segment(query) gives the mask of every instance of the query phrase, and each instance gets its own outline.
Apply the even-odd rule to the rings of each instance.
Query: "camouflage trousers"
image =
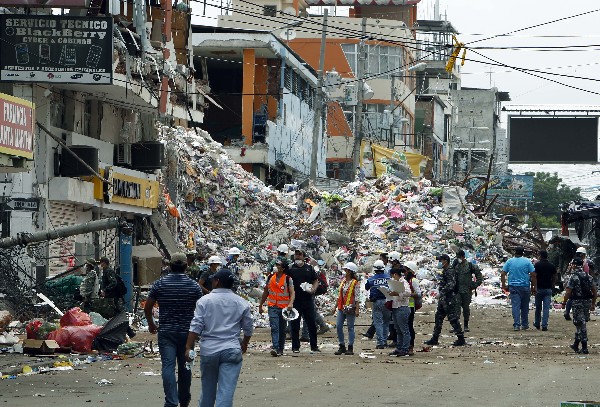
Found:
[[[456,309],[457,318],[460,318],[461,312],[461,308],[463,313],[464,317],[465,324],[467,325],[470,318],[470,305],[472,297],[472,293],[469,291],[467,292],[460,292],[456,294],[454,301]]]
[[[433,336],[438,337],[441,333],[444,320],[447,317],[456,335],[459,336],[463,335],[463,331],[461,325],[459,321],[459,315],[457,311],[458,308],[454,301],[448,301],[442,298],[439,298],[437,308],[435,316],[435,323],[433,332]]]
[[[584,300],[573,300],[572,306],[573,318],[573,323],[576,327],[575,340],[577,342],[588,342],[587,332],[587,328],[586,323],[589,320],[591,303],[591,299],[586,299]]]

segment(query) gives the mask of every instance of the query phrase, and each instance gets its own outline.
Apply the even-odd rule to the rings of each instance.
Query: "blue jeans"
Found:
[[[377,340],[377,345],[386,345],[389,332],[390,312],[385,306],[385,299],[377,299],[372,304],[372,317],[375,328]]]
[[[286,334],[286,322],[282,315],[283,308],[268,306],[268,313],[272,339],[273,349],[277,351],[283,351],[285,342]]]
[[[551,301],[552,293],[552,289],[537,289],[535,296],[535,310],[534,325],[539,328],[541,318],[541,326],[545,329],[548,325],[549,313]]]
[[[512,307],[513,325],[516,328],[529,328],[528,316],[531,291],[529,286],[509,286],[510,298]]]
[[[405,306],[405,307],[394,308],[392,311],[392,316],[397,335],[396,346],[397,351],[408,353],[409,349],[411,340],[411,336],[409,326],[409,319],[411,312],[409,307]]]
[[[339,310],[338,309],[336,320],[336,327],[337,331],[338,343],[344,345],[345,341],[343,329],[344,322],[345,320],[347,324],[348,334],[348,344],[353,346],[355,338],[355,320],[356,318],[355,314],[346,314]]]
[[[201,385],[199,407],[229,407],[233,406],[233,399],[238,379],[242,366],[242,350],[233,348],[223,350],[212,355],[200,355]]]
[[[192,371],[185,368],[185,350],[188,333],[172,332],[164,332],[158,331],[158,343],[162,366],[162,379],[165,398],[164,407],[176,407],[180,404],[184,405],[191,400],[191,395],[190,391],[192,376]],[[176,363],[178,369],[177,380],[175,374],[175,368]]]

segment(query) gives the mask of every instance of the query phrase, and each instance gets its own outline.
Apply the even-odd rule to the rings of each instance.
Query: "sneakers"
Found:
[[[403,351],[399,352],[396,356],[397,357],[408,357],[411,355],[407,352],[401,352]]]
[[[398,356],[401,352],[397,350],[392,351],[394,352],[389,353],[389,356]]]
[[[520,327],[518,326],[514,326],[514,331],[519,331],[520,329]]]
[[[546,331],[549,329],[546,327],[542,327],[542,331]]]
[[[292,349],[292,352],[295,353],[300,353],[300,350],[298,349]]]
[[[376,349],[385,349],[386,347],[386,345],[378,345],[377,344]]]
[[[315,348],[311,348],[311,352],[321,352],[321,350],[317,347],[313,347]]]
[[[279,356],[283,356],[283,350],[279,350],[278,352],[277,350],[277,355]]]
[[[271,356],[276,357],[278,356],[278,352],[277,351],[273,349],[273,350],[270,351]]]

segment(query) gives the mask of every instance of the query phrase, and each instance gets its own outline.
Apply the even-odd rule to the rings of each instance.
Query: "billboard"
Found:
[[[491,175],[488,187],[487,197],[491,198],[496,195],[499,195],[499,199],[506,200],[531,200],[533,197],[533,175]],[[482,196],[485,186],[485,180],[478,178],[471,178],[467,186],[470,195]]]
[[[75,17],[54,15],[50,16],[5,14],[0,16],[0,81],[31,82],[102,84],[112,84],[113,45],[112,26],[112,17]]]
[[[508,134],[509,148],[509,163],[598,163],[598,117],[580,116],[576,117],[572,116],[509,116]]]
[[[87,7],[88,0],[0,0],[0,6],[20,7],[31,8],[80,8]]]
[[[28,101],[8,95],[0,93],[0,153],[29,159],[33,159],[35,111],[34,110],[34,104]]]

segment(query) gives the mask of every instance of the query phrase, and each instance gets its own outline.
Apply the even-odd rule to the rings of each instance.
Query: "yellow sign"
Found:
[[[403,163],[407,164],[410,169],[413,176],[418,178],[422,177],[423,171],[428,159],[427,157],[419,154],[393,150],[375,144],[371,144],[371,148],[373,153],[373,160],[375,167],[375,175],[378,177],[388,172],[393,172],[394,164]]]
[[[159,193],[159,182],[155,181],[123,174],[116,172],[116,168],[110,166],[105,169],[99,169],[100,175],[104,178],[111,173],[113,173],[109,180],[111,184],[105,184],[97,177],[91,178],[94,185],[94,198],[109,203],[118,203],[154,209],[158,207]]]

